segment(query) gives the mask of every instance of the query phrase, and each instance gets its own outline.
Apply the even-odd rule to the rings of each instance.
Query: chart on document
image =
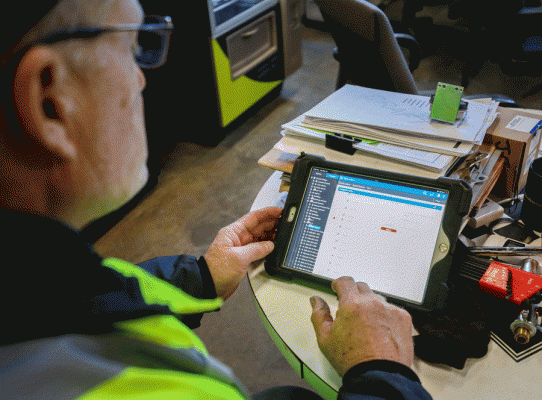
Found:
[[[314,168],[310,177],[286,260],[287,266],[334,279],[344,275],[352,276],[357,281],[367,282],[372,289],[398,297],[419,301],[423,299],[427,279],[448,193],[443,190],[381,180]]]

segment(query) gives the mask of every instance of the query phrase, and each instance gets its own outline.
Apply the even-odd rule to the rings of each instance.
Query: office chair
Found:
[[[347,83],[372,88],[411,94],[417,94],[416,86],[411,73],[417,66],[419,62],[419,54],[417,44],[411,36],[405,34],[395,35],[388,19],[381,9],[364,0],[314,0],[320,10],[325,23],[337,46],[335,57],[339,62],[339,74],[337,82],[337,89]],[[399,40],[410,52],[410,68],[400,47]]]
[[[401,18],[390,22],[396,32],[407,32],[415,37],[419,44],[422,56],[431,54],[439,50],[446,42],[446,49],[453,52],[464,61],[461,84],[465,88],[469,85],[471,78],[478,74],[486,61],[491,61],[499,65],[504,73],[511,76],[540,76],[540,65],[542,61],[542,36],[539,28],[542,21],[542,8],[539,0],[508,0],[498,4],[491,0],[387,0],[383,9],[385,13],[391,9],[397,16],[397,8],[402,7]],[[434,22],[433,17],[425,16],[419,17],[415,15],[427,6],[432,7],[438,6],[447,8],[447,21]],[[500,96],[503,106],[518,106],[509,98]]]
[[[372,88],[411,94],[418,94],[415,82],[411,72],[418,66],[421,57],[421,53],[414,38],[410,35],[394,33],[388,18],[382,10],[365,0],[313,0],[319,7],[324,21],[338,48],[336,58],[339,62],[339,74],[337,82],[337,89],[341,87],[346,83]],[[517,103],[511,98],[497,93],[464,96],[466,99],[489,98],[499,102],[502,107],[518,107]],[[410,67],[401,50],[402,45],[411,50]]]
[[[539,27],[542,22],[542,7],[523,7],[519,11],[508,14],[506,21],[500,24],[487,23],[485,19],[475,20],[477,30],[469,53],[467,57],[467,64],[463,74],[462,84],[466,87],[472,77],[476,76],[480,71],[484,62],[488,60],[497,64],[506,75],[519,77],[523,76],[539,77],[542,64],[542,34]],[[536,91],[540,91],[540,86],[537,86]]]

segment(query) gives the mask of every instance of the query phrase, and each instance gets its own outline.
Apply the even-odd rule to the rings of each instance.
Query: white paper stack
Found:
[[[430,109],[429,97],[390,92],[349,85],[345,85],[313,108],[294,120],[283,125],[283,135],[314,140],[323,142],[327,134],[347,137],[355,141],[354,147],[360,152],[440,173],[444,173],[458,158],[471,152],[474,146],[481,144],[487,130],[496,118],[498,103],[492,101],[485,103],[469,102],[465,116],[454,124],[449,124],[429,119]]]

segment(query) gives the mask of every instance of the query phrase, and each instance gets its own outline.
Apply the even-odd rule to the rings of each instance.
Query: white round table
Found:
[[[334,315],[338,305],[336,297],[317,288],[297,281],[285,281],[270,277],[265,271],[263,262],[250,273],[248,278],[261,319],[274,342],[296,372],[326,399],[335,399],[341,384],[341,379],[322,354],[318,347],[310,318],[312,310],[309,301],[310,296],[317,294],[327,301]],[[419,359],[415,359],[413,368],[420,378],[423,385],[435,399],[485,399],[489,400],[506,399],[539,399],[542,395],[542,351],[520,362],[516,362],[491,339],[486,357],[478,359],[468,359],[464,368],[460,370],[445,366],[427,363]],[[279,193],[281,172],[275,172],[261,189],[252,206],[252,210],[273,205],[282,205],[286,195]]]

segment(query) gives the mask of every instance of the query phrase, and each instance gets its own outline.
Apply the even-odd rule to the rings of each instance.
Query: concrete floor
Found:
[[[338,66],[332,56],[333,42],[329,35],[309,28],[304,31],[303,51],[304,59],[302,68],[285,81],[281,94],[230,134],[214,148],[204,147],[193,144],[179,143],[166,160],[155,189],[94,245],[95,249],[104,256],[114,256],[133,262],[139,262],[157,256],[185,253],[198,256],[204,253],[220,228],[234,221],[248,211],[259,190],[273,171],[257,165],[258,158],[266,153],[280,137],[280,125],[311,108],[334,90]],[[245,279],[234,295],[227,301],[220,312],[206,315],[197,331],[211,353],[229,365],[249,390],[255,392],[279,385],[297,385],[308,387],[296,374],[275,347],[260,322]],[[526,79],[514,81],[502,76],[497,66],[488,64],[467,89],[466,94],[503,91],[527,107],[540,108],[540,96],[521,97],[526,92]],[[439,81],[459,84],[461,63],[437,55],[423,61],[414,75],[420,89],[434,89]]]

